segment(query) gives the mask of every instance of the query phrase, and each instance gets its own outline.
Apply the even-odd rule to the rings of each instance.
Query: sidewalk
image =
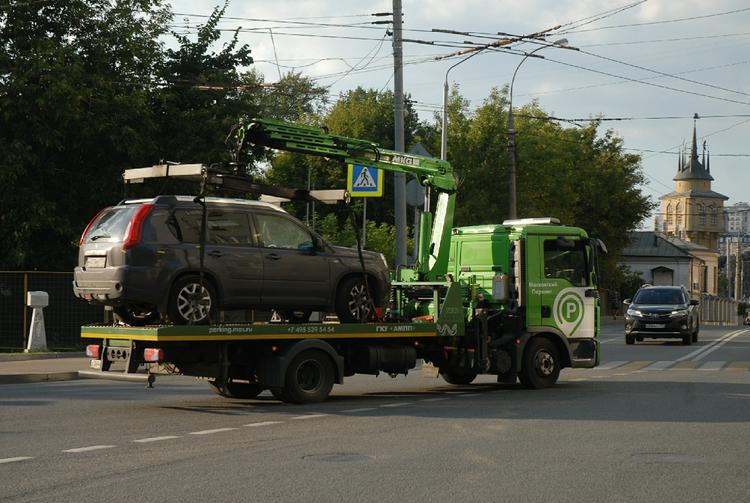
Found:
[[[15,384],[54,381],[64,381],[78,379],[78,370],[89,369],[89,359],[84,357],[83,353],[76,352],[74,353],[38,353],[34,354],[16,353],[0,353],[0,384]]]

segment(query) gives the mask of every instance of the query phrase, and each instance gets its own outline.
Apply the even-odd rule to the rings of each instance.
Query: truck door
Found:
[[[530,304],[528,309],[538,309],[539,325],[557,328],[567,337],[578,338],[587,338],[594,337],[596,332],[596,310],[598,297],[593,283],[592,264],[593,259],[588,241],[578,236],[545,236],[540,238],[538,248],[541,260],[537,263],[541,269],[536,269],[542,276],[530,281],[529,288]]]

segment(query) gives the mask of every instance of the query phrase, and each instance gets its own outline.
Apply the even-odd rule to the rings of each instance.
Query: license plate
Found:
[[[106,257],[102,256],[87,256],[85,262],[85,266],[92,268],[104,268],[106,265]]]
[[[90,367],[93,369],[97,370],[101,370],[101,360],[95,359],[91,359],[90,362]]]
[[[665,324],[646,324],[645,327],[649,329],[661,329],[665,328]]]

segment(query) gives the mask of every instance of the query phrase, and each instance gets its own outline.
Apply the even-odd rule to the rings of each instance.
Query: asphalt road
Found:
[[[82,380],[67,382],[0,386],[0,498],[4,501],[285,501],[477,501],[738,502],[749,500],[750,488],[750,331],[704,328],[698,345],[659,341],[626,346],[618,327],[607,327],[603,336],[604,362],[595,370],[565,370],[555,388],[535,391],[494,383],[491,378],[479,378],[473,386],[458,387],[412,372],[408,377],[358,376],[337,387],[328,402],[311,406],[285,405],[265,395],[256,400],[226,400],[211,393],[207,384],[188,378],[160,377],[152,391],[133,384]]]

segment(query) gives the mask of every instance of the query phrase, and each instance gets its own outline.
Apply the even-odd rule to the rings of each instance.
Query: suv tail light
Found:
[[[82,246],[86,236],[91,227],[98,219],[104,211],[111,207],[104,207],[96,213],[96,214],[89,222],[85,228],[81,236],[79,243],[79,247]]]
[[[124,235],[123,242],[123,249],[128,249],[140,243],[143,225],[146,218],[150,213],[154,205],[150,203],[146,204],[143,204],[134,214],[129,223]]]

